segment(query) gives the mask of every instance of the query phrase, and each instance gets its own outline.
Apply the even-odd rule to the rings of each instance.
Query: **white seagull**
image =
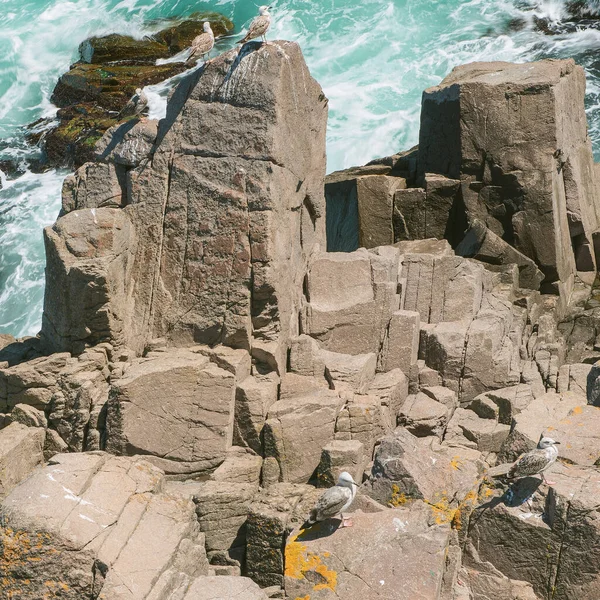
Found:
[[[201,59],[213,49],[215,40],[214,34],[211,28],[210,22],[203,22],[203,28],[204,32],[194,38],[191,45],[191,52],[186,62],[186,64],[190,63],[195,60]]]
[[[336,485],[324,491],[311,511],[310,516],[307,522],[310,525],[340,515],[342,519],[342,523],[340,527],[347,527],[352,526],[352,522],[349,518],[345,518],[343,513],[351,504],[354,499],[358,485],[353,479],[350,473],[344,471],[340,475]]]
[[[537,448],[520,456],[511,467],[508,473],[508,478],[518,478],[540,474],[542,475],[542,480],[549,485],[554,485],[555,482],[546,480],[544,473],[556,460],[558,456],[558,450],[555,445],[560,443],[548,437],[542,437],[539,442]]]
[[[255,38],[261,37],[266,44],[266,35],[271,23],[271,18],[269,12],[268,12],[271,7],[263,5],[259,9],[259,15],[253,20],[245,37],[237,42],[243,44]]]
[[[148,105],[148,99],[142,88],[137,88],[133,96],[121,111],[118,116],[119,119],[131,116],[141,115]]]

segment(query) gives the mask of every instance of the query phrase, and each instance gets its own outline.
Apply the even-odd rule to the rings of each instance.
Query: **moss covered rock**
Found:
[[[58,115],[59,125],[41,137],[33,133],[29,139],[35,143],[42,141],[49,166],[78,166],[93,159],[95,143],[107,129],[119,122],[118,115],[134,93],[136,88],[156,84],[184,71],[187,67],[181,62],[156,65],[158,59],[170,57],[191,45],[192,39],[201,32],[205,21],[209,21],[217,37],[233,30],[233,23],[222,15],[212,12],[197,12],[184,21],[167,20],[160,23],[165,27],[153,36],[138,40],[130,36],[114,34],[86,39],[79,47],[81,61],[74,64],[68,72],[61,76],[53,92],[52,101],[60,108]]]

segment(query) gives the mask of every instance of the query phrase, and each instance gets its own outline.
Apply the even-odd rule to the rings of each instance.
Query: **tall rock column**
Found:
[[[156,143],[150,156],[126,171],[124,189],[127,200],[122,212],[133,225],[135,244],[133,266],[103,276],[124,279],[125,289],[118,299],[104,296],[106,313],[119,315],[119,342],[141,353],[150,338],[165,337],[171,345],[224,344],[252,351],[258,360],[282,369],[290,336],[296,335],[304,274],[311,254],[325,244],[325,204],[323,192],[327,101],[318,83],[310,75],[297,44],[280,41],[267,44],[252,43],[224,54],[182,81],[170,99],[166,119],[160,122]],[[46,303],[47,321],[64,323],[63,330],[93,331],[93,326],[55,308],[53,300],[65,278],[50,278]],[[61,218],[48,237],[51,256],[63,261],[51,246],[61,247]],[[64,335],[47,330],[55,348],[72,349]],[[75,206],[89,205],[77,197]],[[48,271],[58,270],[51,260]],[[80,344],[86,342],[85,336],[77,338]],[[96,212],[116,209],[94,208]],[[110,280],[105,287],[116,287]]]
[[[600,197],[584,110],[585,72],[571,60],[546,60],[528,64],[494,63],[474,63],[458,67],[437,86],[425,91],[423,97],[419,151],[419,169],[421,173],[438,173],[461,181],[461,199],[469,221],[480,220],[495,234],[535,261],[545,276],[542,290],[558,292],[565,300],[569,298],[576,273],[590,284],[595,274],[595,261],[592,235],[599,230]]]

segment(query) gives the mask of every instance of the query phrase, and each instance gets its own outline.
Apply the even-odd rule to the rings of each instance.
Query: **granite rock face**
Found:
[[[48,282],[43,333],[49,347],[78,351],[78,345],[110,341],[141,352],[151,338],[165,337],[176,345],[220,342],[270,355],[281,369],[285,361],[285,346],[298,331],[294,313],[300,307],[302,282],[310,255],[325,239],[323,183],[324,171],[326,101],[317,83],[310,77],[297,45],[282,42],[267,46],[247,44],[241,53],[229,52],[212,62],[208,68],[185,79],[173,96],[153,151],[153,160],[128,171],[125,183],[127,205],[123,210],[107,208],[83,209],[65,215],[47,232]],[[78,313],[58,290],[85,291]],[[74,206],[88,206],[87,189],[79,187]],[[93,297],[85,298],[86,289],[93,289]]]
[[[195,598],[404,598],[480,600],[546,597],[598,600],[597,499],[600,307],[590,294],[597,199],[589,144],[584,137],[581,73],[569,60],[514,66],[498,64],[461,67],[424,96],[421,147],[325,178],[326,100],[294,43],[250,43],[226,53],[184,78],[169,99],[166,120],[127,123],[110,129],[95,148],[94,159],[64,181],[62,216],[46,232],[48,284],[41,340],[0,339],[0,494],[7,495],[1,506],[0,578],[13,596],[36,599],[48,591],[64,597],[191,600]],[[508,485],[493,482],[521,452],[533,448],[543,433],[562,442],[552,489],[535,477]],[[338,529],[336,517],[309,528],[306,519],[324,487],[330,487],[344,469],[360,484],[351,512],[355,527]],[[175,32],[159,44],[177,47]]]
[[[584,71],[571,60],[545,60],[527,66],[507,63],[475,63],[458,67],[438,86],[424,91],[419,150],[419,169],[424,173],[433,172],[462,180],[462,202],[470,219],[478,218],[490,229],[536,263],[544,275],[545,289],[553,289],[569,299],[576,272],[594,272],[596,263],[592,236],[598,229],[598,189],[583,103],[585,84]],[[486,127],[484,123],[494,123],[494,127]]]
[[[0,565],[4,593],[25,599],[39,599],[50,591],[65,598],[95,597],[120,599],[169,598],[172,591],[189,587],[195,577],[208,574],[203,534],[199,531],[192,502],[161,492],[162,473],[143,460],[110,456],[104,453],[58,454],[49,464],[11,492],[0,505],[3,517],[2,538],[3,556]]]

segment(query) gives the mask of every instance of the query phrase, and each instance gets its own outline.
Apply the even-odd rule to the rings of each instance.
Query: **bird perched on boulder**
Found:
[[[312,525],[336,516],[340,515],[342,519],[341,527],[347,527],[352,526],[352,521],[348,518],[344,518],[343,512],[349,507],[354,499],[358,485],[353,479],[350,473],[344,471],[340,474],[336,485],[324,491],[311,511],[307,524]]]
[[[203,58],[213,49],[215,40],[214,35],[209,22],[203,22],[203,31],[204,32],[194,38],[191,45],[191,52],[185,64],[187,65]]]
[[[523,454],[517,459],[508,472],[508,478],[520,478],[540,474],[542,475],[542,480],[549,485],[553,485],[555,482],[546,480],[544,473],[556,460],[558,456],[558,450],[555,445],[560,443],[548,437],[542,437],[539,442],[537,448],[533,450]]]
[[[118,117],[120,119],[127,117],[140,115],[148,107],[148,99],[142,88],[137,88],[134,95],[132,97],[121,111]]]
[[[254,19],[250,25],[248,32],[244,38],[238,41],[238,43],[243,44],[255,38],[261,37],[266,44],[266,35],[271,23],[271,18],[269,12],[270,6],[261,6],[259,9],[259,15]]]

